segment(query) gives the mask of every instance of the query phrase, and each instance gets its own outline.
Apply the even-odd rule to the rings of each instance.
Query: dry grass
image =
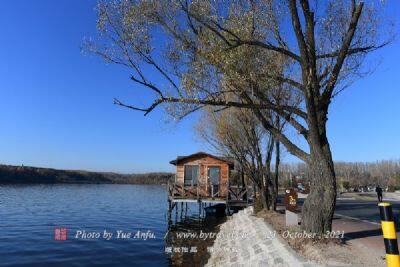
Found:
[[[287,227],[285,223],[285,216],[283,211],[279,212],[265,211],[264,210],[257,213],[257,216],[264,218],[267,223],[272,226],[281,237],[296,251],[304,258],[322,264],[326,264],[340,266],[384,266],[384,261],[378,257],[372,256],[369,250],[358,246],[354,246],[345,242],[340,237],[334,238],[317,237],[313,238],[305,237],[307,238],[299,237],[293,238],[287,237],[285,238],[284,232],[289,233],[302,233],[303,231],[298,227]]]

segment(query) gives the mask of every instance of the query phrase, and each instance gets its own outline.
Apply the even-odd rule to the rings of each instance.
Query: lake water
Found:
[[[164,239],[168,227],[167,218],[167,199],[165,186],[149,185],[72,185],[59,184],[55,185],[0,185],[0,266],[86,266],[90,265],[103,266],[151,266],[192,265],[205,257],[200,253],[190,253],[182,256],[165,253],[165,247],[171,246]],[[197,220],[194,214],[198,209],[197,205],[189,206],[188,216],[174,224],[171,231],[183,231],[205,229],[212,232],[221,220]],[[55,236],[62,239],[63,230],[55,235],[55,228],[67,228],[67,240],[63,241],[55,240]],[[107,241],[104,231],[114,234]],[[118,237],[118,231],[122,231]]]

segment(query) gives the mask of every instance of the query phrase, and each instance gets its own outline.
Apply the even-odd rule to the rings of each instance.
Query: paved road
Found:
[[[343,215],[348,216],[362,220],[378,223],[380,223],[380,218],[378,206],[378,202],[376,201],[349,200],[337,200],[336,210],[335,213],[339,215]],[[389,201],[392,205],[395,218],[399,219],[400,209],[400,201]]]
[[[337,199],[335,214],[355,218],[361,220],[380,224],[380,217],[378,205],[377,201],[352,200],[345,200]],[[400,201],[387,201],[392,204],[395,220],[397,219],[399,229],[400,231]],[[304,199],[299,199],[298,204],[302,206]],[[282,204],[283,200],[280,196],[279,200]]]
[[[370,256],[381,264],[375,264],[375,266],[385,266],[384,260],[385,250],[381,227],[379,210],[377,201],[352,200],[337,199],[335,214],[333,222],[333,230],[338,231],[343,231],[345,234],[345,240],[354,246],[352,248],[358,248],[358,251],[362,251],[366,248]],[[400,237],[400,222],[399,218],[400,212],[400,201],[387,201],[392,204],[394,213],[395,220],[397,220],[397,227],[398,237]],[[301,205],[304,199],[299,199],[300,205]]]

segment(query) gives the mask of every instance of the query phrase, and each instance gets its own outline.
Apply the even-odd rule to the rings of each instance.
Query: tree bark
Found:
[[[243,188],[246,187],[245,180],[245,173],[242,167],[240,172],[241,180],[241,184]],[[247,193],[245,193],[243,197],[243,200],[247,200]]]
[[[275,212],[277,208],[278,190],[279,171],[280,157],[280,144],[278,140],[276,140],[276,142],[275,147],[276,145],[275,152],[275,172],[273,186],[274,187],[273,190],[273,209]]]
[[[311,188],[310,193],[304,203],[302,210],[302,221],[301,223],[302,229],[308,232],[319,234],[323,234],[332,230],[332,220],[336,203],[336,181],[332,157],[328,142],[325,133],[320,140],[323,140],[322,145],[320,144],[311,143],[311,154],[310,161],[308,162],[311,184]]]
[[[266,210],[270,210],[270,196],[268,191],[268,187],[264,185],[263,184],[261,188],[260,188],[263,207]]]

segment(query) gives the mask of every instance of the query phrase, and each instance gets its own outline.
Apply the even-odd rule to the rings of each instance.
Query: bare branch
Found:
[[[283,134],[277,129],[271,125],[268,121],[262,114],[259,110],[256,110],[255,113],[266,130],[270,131],[286,148],[290,153],[299,158],[305,162],[308,162],[309,160],[310,155],[301,149],[293,143]]]
[[[291,51],[281,47],[278,47],[269,43],[265,43],[260,41],[254,40],[243,40],[237,39],[239,40],[235,40],[235,44],[229,46],[228,49],[229,50],[239,47],[243,45],[247,45],[256,46],[280,53],[289,57],[299,62],[301,61],[301,59],[298,55]]]
[[[301,56],[301,61],[302,65],[307,64],[308,64],[307,49],[306,42],[305,44],[304,36],[302,31],[299,17],[297,7],[296,0],[289,0],[289,6],[292,19],[292,23],[295,33]]]
[[[351,19],[347,33],[343,41],[342,47],[340,51],[335,65],[333,68],[330,78],[325,90],[322,95],[322,103],[328,103],[331,97],[338,78],[340,72],[345,59],[348,54],[348,51],[354,36],[357,26],[363,7],[364,3],[362,1],[356,8]]]
[[[134,110],[139,111],[145,112],[145,116],[149,113],[156,107],[161,103],[162,103],[161,99],[155,101],[150,107],[146,108],[141,108],[129,105],[123,103],[119,100],[116,98],[114,98],[114,104],[127,108]]]
[[[384,47],[391,43],[391,41],[387,41],[379,45],[374,45],[363,47],[352,48],[348,49],[348,55],[352,55],[360,53],[367,53],[372,52],[376,50]],[[335,51],[335,52],[318,55],[317,56],[318,59],[327,58],[334,58],[339,56],[340,52],[341,51]]]
[[[287,150],[292,154],[298,157],[303,160],[303,161],[308,162],[309,158],[309,154],[304,151],[297,146],[288,139],[280,130],[275,128],[265,117],[259,109],[255,109],[254,112],[256,116],[260,121],[264,128],[275,136],[275,138],[279,140],[282,144],[284,144]],[[243,95],[249,103],[253,103],[250,97],[246,94]]]
[[[133,76],[131,76],[131,80],[133,80],[133,81],[138,83],[154,91],[162,97],[163,97],[162,91],[154,85],[145,81],[141,81],[136,78]]]

